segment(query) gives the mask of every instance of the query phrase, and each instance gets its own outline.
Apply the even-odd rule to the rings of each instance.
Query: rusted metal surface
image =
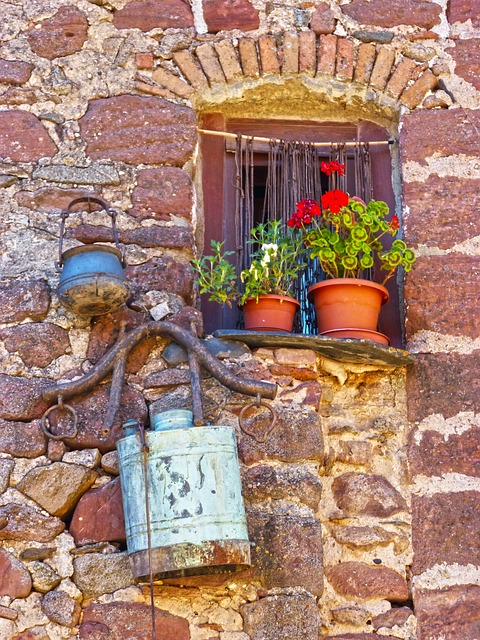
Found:
[[[78,379],[63,383],[59,383],[45,387],[42,392],[43,399],[52,402],[60,395],[66,399],[91,391],[110,373],[119,362],[125,361],[132,349],[145,339],[154,336],[160,336],[169,337],[186,349],[188,353],[194,353],[199,364],[209,371],[220,383],[234,391],[247,395],[254,396],[259,395],[263,398],[274,399],[277,392],[277,384],[243,378],[235,375],[214,356],[210,354],[201,340],[194,336],[188,331],[172,323],[161,321],[150,321],[132,330],[121,340],[110,349],[87,374]],[[117,411],[121,393],[117,389],[124,380],[116,380],[116,385],[112,387],[114,396],[117,400]]]
[[[128,551],[131,557],[134,576],[140,581],[148,580],[150,569],[155,579],[241,570],[250,564],[250,548],[242,495],[235,431],[232,427],[220,425],[173,429],[171,424],[163,424],[161,413],[154,426],[167,429],[145,433],[149,453],[144,459],[144,448],[138,435],[130,435],[117,442]],[[178,423],[184,424],[182,414]]]
[[[258,395],[256,401],[249,403],[243,407],[239,415],[239,426],[243,432],[253,438],[256,442],[260,444],[265,442],[275,426],[277,418],[277,413],[273,407],[260,399]],[[247,412],[254,408],[260,408],[265,407],[269,411],[270,417],[265,428],[265,425],[263,428],[263,433],[260,432],[253,426],[261,421],[265,420],[265,415],[258,415],[251,419],[249,424],[247,424]]]

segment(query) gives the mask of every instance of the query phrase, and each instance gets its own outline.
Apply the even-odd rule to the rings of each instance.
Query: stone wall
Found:
[[[153,318],[188,326],[195,300],[189,262],[202,242],[202,201],[197,123],[206,114],[348,120],[371,119],[401,138],[399,166],[405,238],[417,248],[419,259],[404,283],[407,347],[415,357],[412,367],[341,362],[307,349],[254,348],[208,341],[209,347],[236,374],[277,382],[279,422],[263,445],[238,429],[238,412],[246,400],[205,375],[202,386],[208,418],[237,428],[253,564],[248,572],[186,586],[159,584],[154,588],[158,640],[184,640],[358,640],[378,637],[426,640],[474,640],[480,633],[479,463],[479,438],[478,223],[480,100],[479,57],[480,19],[475,0],[353,0],[349,3],[246,0],[39,0],[14,4],[0,0],[0,517],[0,637],[10,640],[137,638],[152,637],[149,587],[135,584],[127,557],[115,445],[125,419],[148,420],[148,407],[184,407],[191,397],[184,352],[164,339],[150,337],[130,353],[120,409],[111,431],[103,428],[111,382],[70,400],[79,417],[79,435],[64,442],[46,439],[39,420],[49,405],[40,394],[47,385],[83,376],[122,334]],[[100,195],[120,212],[117,221],[133,290],[127,306],[111,315],[81,319],[61,306],[56,295],[60,213],[74,197]],[[111,240],[107,216],[95,206],[68,218],[65,246]],[[69,429],[68,414],[51,413],[52,429]]]

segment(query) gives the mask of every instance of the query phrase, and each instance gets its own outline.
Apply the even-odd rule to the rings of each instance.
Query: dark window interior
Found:
[[[201,141],[203,194],[204,200],[204,252],[209,253],[211,240],[224,241],[226,249],[235,251],[235,157],[233,151],[235,143],[234,139],[204,134]],[[388,132],[377,124],[364,121],[357,124],[329,122],[325,123],[279,120],[226,119],[223,114],[213,113],[204,116],[200,125],[205,129],[287,140],[301,140],[319,142],[336,142],[389,140]],[[374,198],[385,200],[394,212],[394,200],[390,151],[388,145],[370,146]],[[382,309],[378,330],[389,336],[392,346],[402,348],[402,328],[399,310],[399,296],[396,282],[394,277],[387,282],[391,302]],[[241,315],[238,309],[225,307],[207,301],[206,296],[202,296],[201,307],[204,317],[205,332],[210,333],[217,329],[239,328],[241,324]],[[254,169],[255,219],[260,222],[262,216],[267,170],[267,159],[268,143],[255,142]],[[349,182],[347,186],[349,193],[354,194],[354,186]],[[353,176],[354,172],[347,168],[347,175]],[[353,163],[353,159],[347,159],[347,163]],[[329,188],[325,181],[324,189]],[[324,155],[328,157],[327,147]],[[297,330],[301,330],[297,322]]]

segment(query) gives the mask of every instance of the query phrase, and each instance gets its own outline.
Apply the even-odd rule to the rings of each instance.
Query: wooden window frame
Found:
[[[233,154],[226,153],[225,137],[202,134],[200,146],[202,169],[204,252],[208,254],[211,240],[225,241],[225,249],[235,250],[235,186],[235,167]],[[321,142],[388,141],[390,136],[386,129],[370,121],[361,121],[357,123],[278,120],[228,119],[221,113],[210,113],[202,116],[200,124],[202,129],[292,140],[301,140]],[[370,146],[374,198],[386,201],[391,211],[395,212],[395,195],[393,190],[391,154],[387,144]],[[403,331],[399,305],[400,297],[396,278],[391,278],[387,283],[391,301],[382,308],[379,321],[379,330],[390,338],[392,347],[403,348]],[[209,302],[202,296],[201,304],[206,334],[221,328],[235,328],[237,313],[235,309]]]

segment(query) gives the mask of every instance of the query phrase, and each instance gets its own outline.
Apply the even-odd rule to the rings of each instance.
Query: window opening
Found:
[[[209,253],[211,239],[224,242],[224,249],[236,252],[238,269],[246,258],[245,248],[248,234],[239,212],[240,186],[253,190],[251,210],[245,212],[245,218],[250,219],[250,227],[261,219],[264,214],[268,174],[268,158],[271,140],[292,144],[300,140],[303,144],[311,143],[320,161],[328,161],[335,146],[340,146],[343,151],[346,165],[346,184],[337,183],[338,188],[367,199],[385,200],[394,214],[396,202],[392,184],[392,163],[390,134],[384,127],[368,121],[359,121],[355,123],[227,118],[221,113],[203,114],[200,122],[202,165],[202,185],[204,209],[204,252]],[[390,295],[390,303],[381,309],[379,331],[389,336],[392,346],[402,348],[403,334],[399,308],[399,292],[395,279],[386,282]],[[239,310],[207,301],[203,295],[201,302],[205,331],[209,333],[221,328],[228,329],[241,328]],[[311,309],[312,321],[301,320],[295,331],[315,334],[315,315]],[[238,163],[236,152],[239,136],[243,136],[244,146],[248,148],[248,161]],[[367,173],[362,173],[362,164],[356,160],[357,149],[369,149]],[[291,198],[285,220],[292,214],[298,200],[289,183],[287,195]],[[322,174],[320,180],[321,192],[329,189],[327,178]],[[269,202],[268,210],[279,217],[278,205]],[[354,185],[359,185],[364,189],[363,193]],[[307,293],[301,286],[302,296]],[[317,201],[319,191],[314,191]],[[242,184],[238,183],[239,171]],[[370,144],[359,146],[359,142]]]

